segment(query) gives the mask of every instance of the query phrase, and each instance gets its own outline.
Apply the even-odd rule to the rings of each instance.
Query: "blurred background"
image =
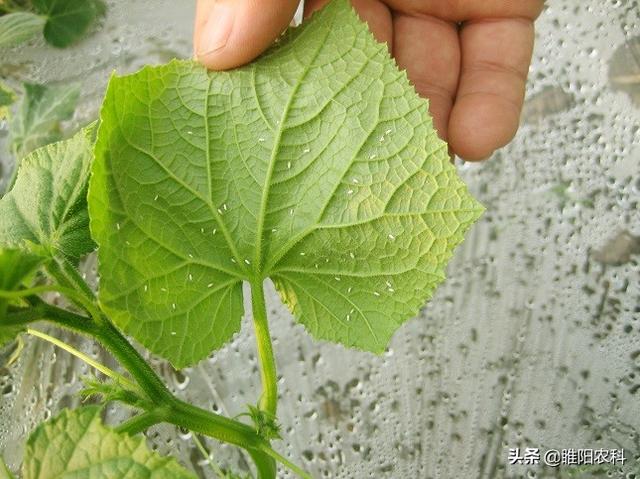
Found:
[[[471,191],[488,209],[460,246],[448,268],[448,277],[419,317],[402,326],[385,354],[379,357],[312,340],[280,303],[271,287],[269,304],[281,387],[280,417],[284,440],[277,448],[318,478],[539,478],[640,477],[640,65],[640,2],[633,0],[550,0],[537,23],[537,38],[520,130],[513,142],[482,164],[457,164]],[[194,3],[165,0],[108,0],[106,12],[83,41],[67,49],[54,49],[38,37],[19,47],[0,49],[0,79],[17,90],[24,81],[62,86],[77,82],[82,90],[73,116],[59,126],[66,133],[96,118],[109,74],[135,71],[143,65],[190,55]],[[29,337],[17,362],[0,368],[0,452],[15,471],[21,462],[22,443],[34,425],[65,407],[79,404],[80,379],[91,371],[62,351]],[[250,322],[245,317],[242,332],[228,345],[194,367],[176,372],[164,361],[152,360],[172,388],[191,402],[233,416],[258,399],[259,377]],[[551,468],[543,466],[509,465],[508,451],[513,447],[550,449],[597,448],[625,449],[626,464]],[[156,449],[174,453],[202,478],[216,478],[188,434],[160,425],[148,434]],[[235,449],[206,441],[215,462],[239,472],[247,471],[247,459]],[[0,122],[0,166],[5,183],[13,164],[6,122]],[[112,365],[111,359],[90,343],[69,334],[68,342]],[[111,420],[123,419],[121,409],[109,408]],[[84,265],[90,278],[96,268],[92,257]],[[11,351],[3,351],[0,364],[4,364]]]

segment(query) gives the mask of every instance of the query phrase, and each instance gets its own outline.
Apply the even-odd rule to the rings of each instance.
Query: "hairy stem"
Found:
[[[131,375],[149,398],[157,404],[164,404],[173,400],[173,396],[153,370],[127,340],[106,320],[99,323],[88,318],[54,306],[37,299],[31,298],[31,304],[38,304],[42,311],[43,318],[53,322],[61,326],[94,338],[101,342],[105,347]]]
[[[167,422],[246,449],[251,456],[258,471],[258,479],[276,479],[276,460],[303,477],[309,477],[306,473],[272,450],[268,442],[257,434],[254,429],[243,423],[194,406],[177,399],[166,387],[160,378],[139,353],[105,316],[96,311],[95,295],[74,267],[67,260],[50,263],[49,273],[66,288],[72,288],[78,292],[73,299],[76,304],[94,316],[93,320],[46,303],[34,295],[26,298],[29,303],[42,309],[43,317],[64,327],[97,339],[112,354],[137,382],[139,386],[157,407],[154,412],[161,417],[143,416],[133,423],[139,427],[150,421]],[[262,281],[252,283],[252,303],[263,387],[260,408],[275,416],[277,407],[277,381],[275,361],[268,326]]]
[[[109,320],[99,313],[95,316],[92,307],[95,307],[95,294],[73,266],[67,260],[57,260],[48,264],[48,270],[51,275],[64,286],[75,289],[83,298],[76,298],[78,305],[88,310],[94,319],[89,330],[72,328],[94,337],[100,341],[106,348],[134,378],[147,395],[151,399],[157,404],[164,404],[171,403],[174,398],[161,380],[145,360],[121,333],[113,325]],[[57,313],[49,308],[48,313]]]
[[[34,307],[30,308],[16,308],[9,306],[6,317],[2,319],[2,325],[6,327],[15,325],[22,326],[31,322],[37,321],[43,318],[42,311]]]
[[[256,434],[252,428],[240,422],[215,414],[182,401],[177,400],[167,416],[163,418],[164,421],[219,440],[245,448],[255,463],[258,473],[258,479],[276,479],[276,469],[275,460],[262,450],[269,447],[268,442]]]
[[[169,391],[155,372],[118,330],[106,320],[98,324],[90,319],[45,303],[40,300],[44,318],[66,328],[95,338],[112,354],[137,382],[144,391],[146,396],[158,406],[157,414],[162,414],[157,422],[167,422],[247,449],[258,468],[260,479],[275,479],[275,462],[261,450],[267,443],[248,425],[188,404],[178,399]]]
[[[23,289],[15,291],[8,291],[0,290],[0,298],[14,299],[19,299],[50,292],[55,292],[64,295],[90,314],[94,320],[99,320],[100,316],[99,310],[91,300],[86,298],[75,290],[67,287],[56,285],[44,285],[27,289]]]
[[[137,382],[147,395],[155,404],[162,405],[167,405],[172,403],[175,399],[173,395],[167,388],[161,379],[139,353],[119,331],[109,321],[103,321],[98,327],[94,337],[118,360],[121,365]]]
[[[118,432],[133,435],[140,433],[146,430],[150,427],[158,423],[163,421],[162,416],[155,410],[142,412],[122,423],[114,429]]]
[[[74,289],[85,298],[91,302],[95,302],[95,295],[93,291],[79,273],[77,269],[66,259],[55,259],[46,265],[47,272],[58,281],[57,282],[66,287]],[[76,301],[76,298],[70,297],[71,301]],[[84,307],[86,303],[84,303],[79,306]]]
[[[216,414],[185,402],[174,397],[174,402],[168,409],[163,420],[173,424],[220,440],[229,443],[246,448],[259,449],[265,445],[266,441],[256,434],[253,428],[241,422]]]
[[[261,409],[276,417],[278,397],[276,367],[269,330],[264,294],[263,284],[261,280],[257,280],[251,283],[251,288],[253,319],[257,343],[257,348],[260,364],[262,387],[263,388],[259,404]]]

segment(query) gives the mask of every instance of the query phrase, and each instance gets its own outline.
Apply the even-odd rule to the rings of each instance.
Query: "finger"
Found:
[[[242,65],[254,59],[273,43],[291,21],[298,4],[298,0],[198,0],[194,30],[194,49],[196,58],[208,68],[219,70],[231,68]]]
[[[526,79],[532,53],[534,37],[534,30],[532,21],[520,18],[509,19],[481,20],[466,23],[460,31],[461,65],[460,82],[448,125],[450,147],[460,156],[469,160],[477,160],[487,158],[496,149],[505,145],[512,139],[518,128],[520,114],[524,98]]]
[[[488,18],[509,18],[522,17],[534,20],[541,12],[544,5],[544,0],[513,0],[509,1],[501,0],[458,0],[454,1],[432,0],[385,0],[392,10],[405,13],[413,16],[428,15],[454,22],[458,22]]]
[[[394,44],[393,53],[400,68],[406,69],[408,77],[420,95],[429,99],[429,109],[434,121],[434,125],[440,137],[446,140],[448,135],[447,126],[458,82],[460,59],[460,52],[457,25],[428,16],[415,17],[402,14],[394,14],[393,24],[394,36]]]
[[[381,0],[352,0],[351,3],[361,19],[367,23],[375,38],[382,43],[387,43],[390,52],[393,46],[392,17],[389,9]],[[329,0],[310,0],[305,2],[305,18],[328,3]]]

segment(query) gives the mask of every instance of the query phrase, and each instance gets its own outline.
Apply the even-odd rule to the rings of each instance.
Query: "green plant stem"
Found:
[[[258,435],[247,425],[204,410],[180,401],[169,391],[155,372],[135,349],[117,329],[106,321],[101,324],[96,324],[90,319],[43,302],[42,307],[45,318],[63,327],[95,338],[111,353],[138,383],[145,393],[159,408],[163,408],[163,419],[167,422],[190,429],[191,425],[200,422],[207,422],[206,427],[200,423],[199,427],[201,433],[244,447],[257,447],[261,441]],[[226,429],[228,427],[235,431],[228,436],[235,441],[227,440],[226,431],[219,431],[218,428]],[[186,420],[184,424],[175,418],[175,414]],[[189,414],[193,414],[192,418],[186,418]]]
[[[255,433],[251,427],[243,423],[216,414],[185,402],[174,397],[173,404],[167,409],[164,421],[220,440],[229,443],[246,448],[260,450],[267,442]]]
[[[256,467],[257,471],[257,479],[265,479],[276,478],[277,469],[275,460],[268,455],[261,451],[256,450],[252,449],[248,449],[247,452],[251,457]]]
[[[8,311],[6,317],[2,319],[2,326],[21,326],[34,321],[42,319],[43,315],[41,310],[34,308],[14,308],[10,306]]]
[[[29,296],[24,299],[31,307],[34,310],[40,313],[40,319],[47,319],[57,324],[66,328],[86,335],[93,336],[97,328],[95,323],[92,319],[52,305],[47,303],[37,296]]]
[[[120,363],[123,368],[136,380],[139,385],[145,392],[148,398],[158,405],[166,405],[171,404],[174,400],[173,394],[169,391],[160,378],[133,346],[129,342],[109,321],[104,321],[97,326],[94,336]]]
[[[192,434],[192,439],[194,443],[203,456],[213,473],[220,479],[225,479],[226,475],[218,465],[213,459],[212,454],[208,451],[207,451],[202,442],[199,438],[197,434]]]
[[[117,432],[133,435],[140,433],[146,430],[150,427],[162,421],[162,415],[155,410],[144,411],[132,417],[115,428]]]
[[[262,438],[248,425],[205,410],[179,400],[169,391],[155,372],[123,335],[117,330],[109,320],[95,312],[95,295],[73,266],[66,260],[50,262],[47,269],[49,273],[66,288],[65,292],[76,290],[81,296],[70,294],[70,298],[79,306],[94,316],[94,320],[51,305],[33,296],[28,298],[30,304],[41,307],[43,317],[69,329],[96,338],[119,361],[158,408],[155,413],[161,413],[158,422],[166,422],[245,448],[251,456],[257,468],[259,479],[274,479],[276,472],[276,460],[287,460],[272,451],[268,442]],[[276,369],[268,326],[262,282],[256,282],[251,289],[258,350],[261,366],[263,389],[260,403],[262,408],[275,416],[277,403],[277,384]],[[137,424],[143,425],[150,418],[142,417]],[[288,461],[282,464],[290,468]]]
[[[275,460],[264,453],[263,448],[269,448],[269,443],[256,434],[252,428],[242,423],[207,411],[177,399],[169,414],[164,420],[165,421],[201,434],[213,437],[219,440],[245,448],[255,463],[259,479],[268,479],[275,478],[276,469]],[[216,417],[216,422],[211,420],[212,415]]]
[[[73,314],[44,303],[45,312],[48,318],[74,330],[93,337],[100,341],[132,376],[150,399],[155,403],[164,405],[172,402],[174,397],[154,371],[123,335],[113,326],[111,322],[98,313],[93,321],[81,321],[77,319],[80,315],[76,315],[72,325],[66,320],[73,318]],[[75,268],[67,260],[57,260],[47,264],[47,270],[55,279],[66,287],[75,289],[78,293],[69,299],[75,299],[78,306],[89,310],[90,314],[95,314],[89,305],[95,306],[95,295]]]
[[[66,287],[57,285],[44,285],[31,288],[14,291],[8,291],[0,290],[0,298],[15,299],[19,299],[44,293],[55,292],[62,294],[73,300],[78,305],[87,311],[95,320],[99,320],[100,314],[96,306],[88,299],[75,291],[77,290]]]
[[[278,396],[276,366],[268,324],[264,294],[263,284],[261,280],[256,280],[251,283],[251,290],[253,318],[257,344],[257,348],[260,365],[262,388],[263,388],[259,404],[260,408],[265,411],[276,417]]]
[[[96,298],[94,293],[75,267],[66,259],[56,259],[46,264],[46,271],[60,284],[67,288],[77,291],[75,297],[68,297],[75,303],[82,308],[86,308],[86,301],[78,301],[77,295],[81,294],[85,299],[91,303],[95,303]]]
[[[159,422],[167,422],[247,449],[258,469],[260,479],[275,479],[275,461],[262,452],[262,448],[269,445],[250,426],[191,405],[175,398],[148,364],[114,326],[106,320],[98,324],[90,319],[40,301],[44,317],[65,328],[93,337],[103,344],[137,382],[148,398],[158,406]]]

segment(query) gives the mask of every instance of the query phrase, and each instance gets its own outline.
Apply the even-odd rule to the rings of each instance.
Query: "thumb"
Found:
[[[198,0],[197,4],[194,34],[194,50],[196,58],[209,69],[221,70],[236,67],[251,61],[270,46],[291,21],[298,4],[298,0]]]

